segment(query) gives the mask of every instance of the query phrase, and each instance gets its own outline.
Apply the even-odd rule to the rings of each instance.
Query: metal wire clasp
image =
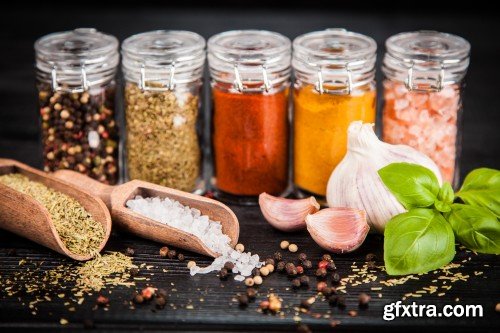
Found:
[[[172,91],[175,87],[175,62],[169,66],[169,74],[170,72],[169,81],[165,87],[152,87],[147,85],[148,80],[146,77],[146,68],[145,64],[142,64],[140,70],[139,88],[143,91]]]
[[[423,92],[438,92],[443,89],[445,72],[444,69],[443,64],[441,64],[441,69],[439,73],[437,78],[427,77],[417,77],[417,79],[432,80],[436,81],[436,84],[434,86],[432,83],[427,86],[422,87],[421,85],[415,83],[414,68],[415,63],[413,61],[407,73],[407,77],[405,81],[405,86],[408,91]]]
[[[70,88],[66,88],[62,87],[58,84],[57,77],[57,67],[55,64],[52,68],[51,73],[52,88],[54,92],[65,90],[63,91],[67,91],[71,93],[80,93],[88,90],[90,85],[87,79],[87,74],[86,69],[84,64],[82,64],[81,69],[81,85],[80,87]]]
[[[234,85],[235,89],[239,92],[243,92],[246,88],[243,84],[239,70],[237,64],[234,64],[233,68],[235,77]],[[268,92],[271,88],[271,84],[269,80],[266,66],[262,64],[262,70],[263,84],[260,88],[266,92]]]
[[[331,83],[336,84],[340,84],[346,88],[340,89],[328,89],[324,87],[324,82],[322,70],[320,67],[317,73],[318,80],[315,85],[315,89],[321,94],[325,93],[337,95],[350,95],[352,91],[352,75],[351,71],[349,67],[349,63],[346,63],[345,68],[345,72],[346,80],[336,80]]]

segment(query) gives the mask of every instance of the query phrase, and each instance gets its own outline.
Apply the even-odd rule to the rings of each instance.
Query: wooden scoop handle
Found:
[[[113,190],[113,186],[107,185],[102,183],[87,176],[77,172],[69,170],[58,170],[53,173],[54,177],[60,179],[88,192],[94,196],[98,197],[105,203],[109,210],[111,210],[111,193]]]

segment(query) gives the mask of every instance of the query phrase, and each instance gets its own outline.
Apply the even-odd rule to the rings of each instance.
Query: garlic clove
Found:
[[[287,199],[279,197],[275,197],[264,192],[259,195],[259,204],[262,212],[266,220],[274,227],[282,231],[289,232],[303,229],[306,227],[305,218],[308,214],[316,213],[321,207],[313,196],[303,199]]]
[[[312,237],[319,246],[328,251],[338,253],[351,252],[357,249],[364,241],[370,229],[366,218],[366,214],[364,210],[340,207],[338,208],[326,208],[314,214],[307,215],[306,219],[307,229]]]

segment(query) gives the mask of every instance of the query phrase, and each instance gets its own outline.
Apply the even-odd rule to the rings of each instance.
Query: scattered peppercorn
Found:
[[[370,303],[371,298],[368,294],[364,293],[360,293],[359,298],[358,296],[359,303],[359,307],[364,308],[368,307],[369,301]]]
[[[287,249],[290,244],[288,241],[284,240],[282,242],[281,240],[280,247],[280,248],[284,250]]]
[[[239,304],[241,307],[245,307],[248,306],[249,300],[248,296],[246,294],[242,294],[237,297]]]
[[[156,293],[157,296],[162,297],[166,299],[167,297],[167,291],[165,289],[161,288],[157,290]]]
[[[376,259],[376,255],[372,253],[368,253],[365,258],[365,259],[367,262],[370,261],[374,261]]]
[[[140,294],[136,294],[134,298],[133,297],[133,302],[137,304],[142,304],[144,301],[144,299],[142,295]]]
[[[329,261],[327,264],[326,269],[329,271],[335,271],[337,269],[335,263],[333,261]]]
[[[300,307],[304,309],[309,310],[311,306],[311,304],[307,301],[309,300],[302,300],[300,304]]]
[[[235,250],[239,252],[243,252],[245,248],[243,244],[240,243],[235,246]]]
[[[255,276],[259,276],[261,275],[260,270],[259,268],[255,268],[252,270],[252,274],[255,278]]]
[[[328,297],[329,296],[333,294],[333,290],[332,288],[327,286],[328,287],[323,288],[322,293],[323,295]]]
[[[317,283],[317,287],[316,288],[318,292],[322,292],[323,289],[327,287],[327,284],[324,282],[322,281]]]
[[[309,260],[305,260],[302,262],[302,266],[306,269],[311,269],[312,267],[312,262]]]
[[[336,284],[337,285],[339,284],[341,279],[339,274],[337,273],[333,273],[332,276],[332,283]]]
[[[307,255],[304,253],[300,253],[298,257],[298,259],[302,262],[306,260],[307,260]]]
[[[338,296],[337,301],[337,305],[340,309],[344,309],[346,306],[346,304],[345,297],[341,296]]]
[[[269,302],[269,306],[268,308],[271,312],[276,313],[280,311],[281,309],[282,304],[280,300],[279,301],[279,297],[274,294],[270,294],[268,298]]]
[[[356,312],[358,311],[352,310],[351,310],[348,312],[349,316],[354,317],[356,317],[358,313]]]
[[[147,301],[151,299],[155,293],[155,288],[151,287],[146,287],[141,291],[141,295],[143,298],[143,299]]]
[[[268,264],[265,266],[269,271],[270,273],[274,272],[274,265],[270,264]]]
[[[196,266],[196,262],[194,261],[189,261],[187,265],[187,268],[190,269],[191,269],[191,268]]]
[[[228,271],[232,271],[232,270],[234,267],[235,266],[234,263],[228,261],[228,263],[227,261],[224,265],[224,268]]]
[[[249,287],[253,286],[254,284],[254,279],[250,277],[249,277],[245,279],[245,285]]]
[[[281,252],[277,251],[276,251],[273,256],[275,261],[279,261],[278,262],[282,260],[282,256]]]
[[[182,262],[183,261],[185,260],[185,256],[181,253],[180,252],[177,256],[177,259]]]
[[[260,269],[260,273],[262,276],[266,276],[270,274],[268,273],[270,273],[268,268],[264,266],[265,267],[261,267]]]
[[[255,299],[258,293],[256,289],[254,288],[247,288],[247,291],[246,292],[249,299],[251,300]]]
[[[330,254],[324,254],[321,259],[325,261],[329,261],[333,259],[332,258]]]
[[[318,263],[318,268],[322,268],[326,269],[327,265],[328,265],[328,261],[323,260]]]
[[[263,280],[261,276],[255,276],[253,279],[253,280],[256,286],[257,285],[261,285],[263,282]]]
[[[131,277],[134,277],[138,275],[139,273],[139,269],[135,267],[131,268],[130,267],[129,273]]]
[[[293,288],[295,288],[295,289],[300,287],[301,285],[300,279],[298,278],[296,278],[292,280],[291,283]]]
[[[369,269],[373,269],[376,268],[376,264],[375,261],[369,261],[368,263],[367,261],[367,266]]]
[[[219,273],[219,276],[220,280],[227,280],[227,279],[229,275],[228,270],[224,268],[222,268]]]
[[[100,306],[105,306],[109,304],[109,298],[102,295],[99,295],[96,300],[96,304]]]
[[[160,248],[159,253],[161,257],[166,257],[169,251],[169,248],[165,246],[165,247]]]
[[[284,261],[280,261],[280,263],[279,261],[276,267],[276,270],[279,272],[284,272],[285,270],[286,263]]]
[[[135,252],[135,250],[133,248],[127,247],[125,251],[125,254],[130,257],[134,256]]]
[[[293,277],[297,275],[297,270],[295,266],[290,266],[286,268],[287,275],[291,277]]]
[[[325,268],[318,268],[315,273],[316,277],[319,278],[325,278],[327,274],[327,272]]]
[[[338,301],[338,296],[336,295],[330,295],[328,298],[328,302],[330,306],[336,306]]]
[[[293,253],[294,253],[298,251],[298,246],[295,244],[291,244],[288,246],[288,250]]]
[[[301,285],[302,286],[309,286],[309,283],[310,281],[308,276],[307,276],[304,275],[299,278]]]
[[[169,250],[167,253],[168,258],[170,259],[174,259],[176,257],[177,253],[175,250]]]
[[[274,267],[275,263],[274,259],[270,258],[267,258],[265,261],[265,265],[273,265]]]
[[[261,310],[266,311],[269,309],[269,303],[270,305],[269,301],[265,300],[260,302],[259,307]]]
[[[302,274],[304,273],[304,268],[301,266],[296,266],[297,274],[301,275]]]
[[[166,298],[162,296],[159,296],[155,298],[155,305],[157,309],[163,309],[165,307],[166,303]]]

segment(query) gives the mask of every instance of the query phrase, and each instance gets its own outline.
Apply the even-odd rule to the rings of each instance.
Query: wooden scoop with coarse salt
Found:
[[[213,257],[217,257],[219,255],[206,246],[199,238],[194,235],[154,220],[137,213],[126,207],[126,202],[138,196],[146,198],[155,197],[174,199],[184,205],[200,210],[202,214],[209,216],[211,220],[220,222],[222,226],[222,232],[230,238],[232,247],[236,246],[239,235],[239,226],[238,219],[229,207],[215,200],[181,191],[138,180],[133,180],[121,185],[111,186],[103,184],[86,176],[70,170],[60,170],[53,173],[56,178],[63,180],[88,191],[95,196],[101,198],[110,210],[114,223],[126,231],[154,241]]]
[[[10,187],[0,183],[0,228],[7,230],[38,243],[73,259],[82,261],[91,259],[93,254],[84,255],[73,253],[65,246],[58,233],[47,209],[32,197],[15,190]],[[14,160],[0,158],[0,175],[18,173],[25,176],[32,181],[41,183],[48,187],[65,194],[75,199],[92,215],[93,219],[102,225],[105,231],[105,235],[98,249],[100,252],[108,240],[111,230],[111,216],[104,202],[83,189],[78,188],[64,181]]]

